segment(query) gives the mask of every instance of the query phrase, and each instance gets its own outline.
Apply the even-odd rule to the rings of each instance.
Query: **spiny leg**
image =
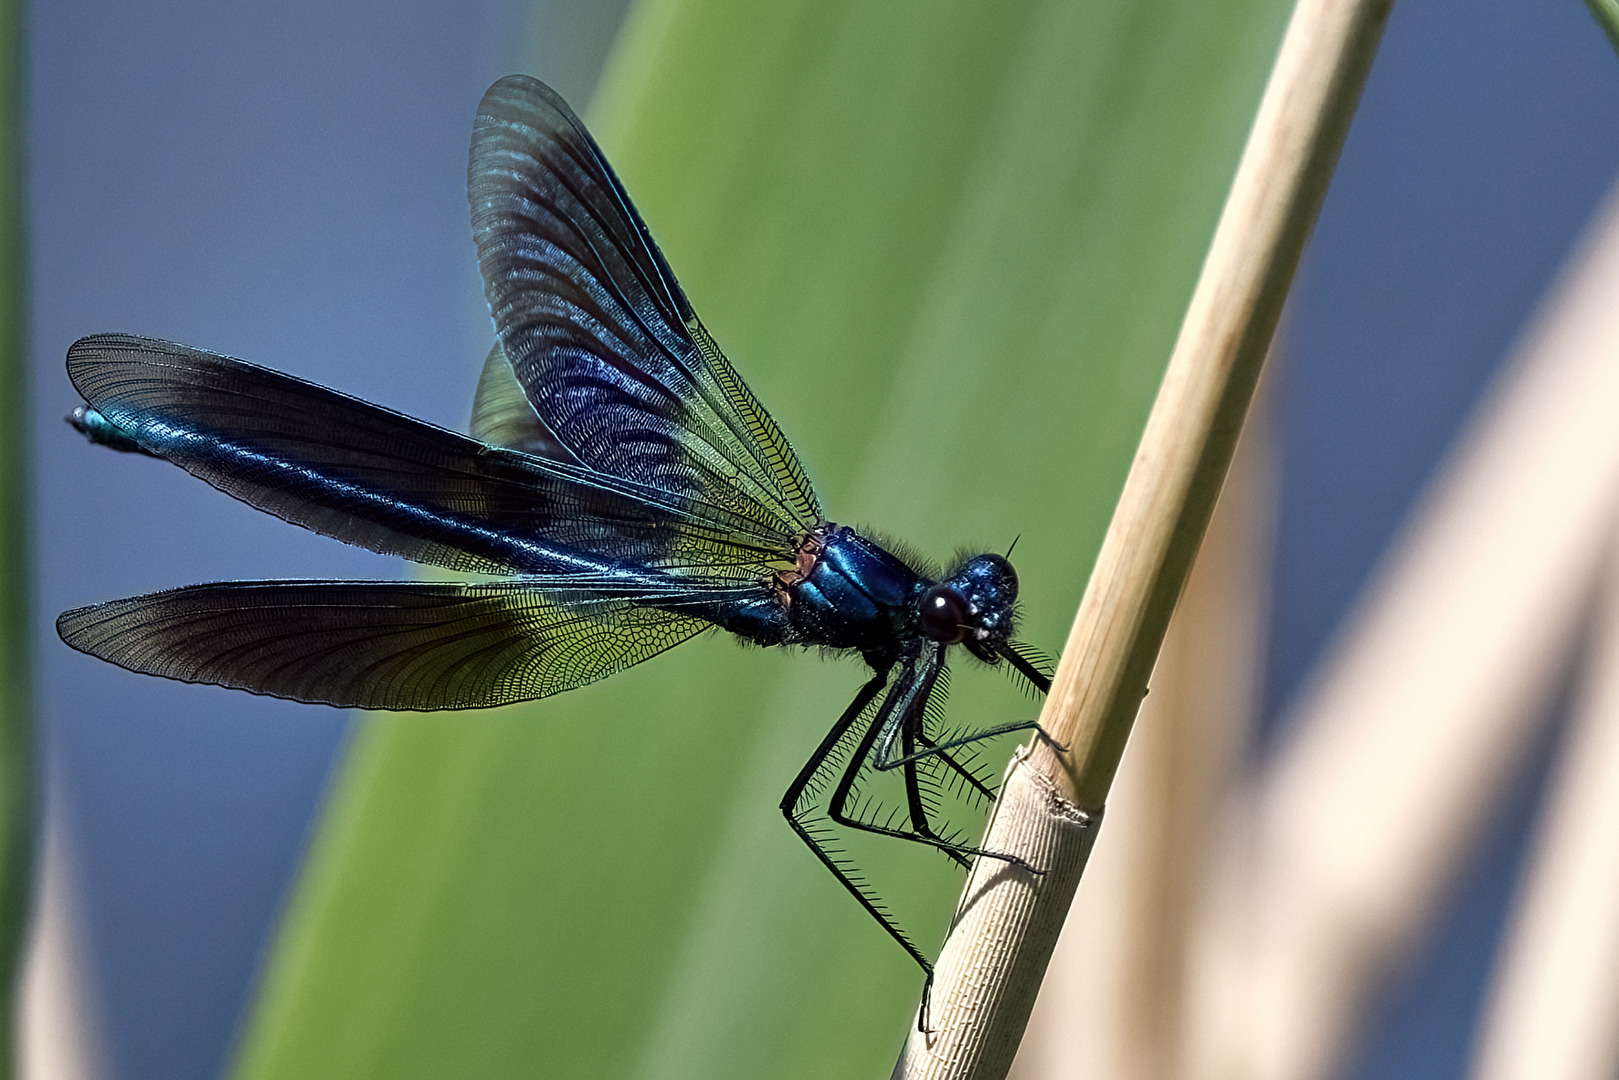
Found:
[[[1013,642],[1000,654],[1043,695],[1049,694],[1051,686],[1051,677],[1038,669],[1021,650],[1028,648]],[[1041,738],[1059,753],[1067,753],[1069,746],[1058,741],[1037,722],[1031,725],[1037,731]]]
[[[927,986],[931,986],[934,971],[931,964],[868,893],[850,876],[845,868],[811,831],[799,814],[799,804],[816,776],[827,766],[828,760],[851,727],[886,685],[889,670],[885,668],[879,671],[862,688],[807,761],[783,797],[780,806],[789,824],[823,864],[857,901],[924,971]],[[855,767],[865,755],[876,728],[875,722],[861,741],[861,749],[854,755]]]
[[[963,867],[969,866],[969,858],[979,856],[999,859],[1038,873],[1021,858],[968,845],[956,843],[913,830],[898,829],[859,818],[848,813],[847,804],[859,775],[872,755],[874,746],[887,718],[888,701],[869,725],[849,761],[827,808],[828,815],[837,823],[865,832],[925,845],[941,851]],[[918,717],[925,703],[925,694],[914,699],[913,706]],[[902,724],[902,732],[913,730],[908,724],[914,717],[908,717]]]
[[[907,795],[914,821],[920,824],[917,831],[898,830],[863,821],[846,813],[845,808],[858,776],[865,766],[887,718],[887,701],[867,727],[849,760],[828,807],[828,814],[834,821],[863,831],[924,844],[942,851],[964,868],[970,866],[968,856],[994,857],[1037,874],[1041,873],[1021,858],[943,840],[932,833],[921,798],[914,765],[906,768]],[[888,918],[882,913],[834,866],[834,871],[867,909],[924,970],[925,978],[917,1020],[919,1030],[930,1033],[931,992],[934,980],[934,968]],[[926,693],[912,700],[912,714],[902,720],[901,731],[907,753],[914,748],[913,736],[924,738],[918,730],[926,701]],[[988,796],[988,791],[974,776],[945,753],[942,758]],[[839,738],[850,721],[847,712],[835,730]],[[817,852],[830,867],[835,864],[817,848]],[[816,847],[802,828],[799,834]],[[868,702],[857,698],[856,703],[863,709]]]
[[[928,833],[896,828],[864,820],[847,812],[849,799],[878,738],[889,722],[892,711],[904,688],[903,676],[862,736],[848,763],[827,808],[828,815],[837,823],[865,832],[923,844],[942,851],[964,868],[968,863],[958,846]],[[908,714],[899,721],[902,732],[910,731],[912,719],[924,708],[931,680],[923,691],[911,699]]]
[[[1051,683],[1051,678],[1032,664],[1029,660],[1018,652],[1015,642],[1012,647],[1005,649],[1000,655],[1006,660],[1021,674],[1030,681],[1041,694],[1049,694]]]
[[[931,755],[940,760],[987,800],[993,801],[997,796],[981,780],[952,756],[931,742],[926,735],[918,731],[915,737],[929,748],[925,753],[910,754],[907,760],[918,760]],[[954,844],[952,848],[953,853],[999,859],[1040,876],[1044,872],[1019,857],[968,845]],[[914,766],[906,765],[906,777],[914,776]],[[919,801],[916,805],[918,813],[925,813]],[[956,859],[963,866],[968,865],[964,859]]]
[[[978,776],[922,733],[918,732],[917,739],[927,748],[930,753],[941,761],[986,800],[993,801],[997,794],[981,781]]]
[[[880,771],[888,771],[901,766],[907,766],[921,759],[937,755],[944,751],[1013,732],[1035,729],[1039,729],[1043,738],[1050,739],[1036,720],[1027,720],[1007,723],[984,729],[938,743],[930,743],[921,750],[913,752],[908,746],[903,756],[884,761],[874,761],[873,766]]]
[[[940,754],[944,751],[1001,735],[1031,729],[1037,731],[1042,739],[1062,753],[1068,748],[1057,741],[1041,726],[1037,719],[1012,722],[977,731],[941,742],[935,742],[924,738],[925,747],[917,752],[907,745],[904,756],[891,759],[882,756],[872,764],[880,771],[888,771],[896,767],[907,766],[920,759]],[[1001,655],[1042,694],[1049,693],[1050,679],[1015,651],[1008,650]]]
[[[844,807],[855,782],[887,717],[889,707],[895,696],[891,694],[864,732],[850,759],[828,808],[828,815],[840,823],[870,832],[929,844],[943,850],[965,867],[967,861],[943,841],[868,824],[844,813]],[[793,821],[794,826],[867,910],[923,969],[924,981],[917,1021],[919,1030],[931,1033],[930,1020],[931,992],[934,981],[934,967],[885,913],[880,911],[859,887],[855,885],[815,843],[797,822]],[[857,697],[856,701],[834,729],[838,738],[870,701],[870,697]],[[828,744],[823,741],[823,751],[830,752]]]
[[[928,812],[923,800],[918,772],[914,760],[903,769],[907,803],[913,829],[918,837],[942,843],[946,843],[932,827],[928,819]],[[919,717],[907,718],[901,733],[903,750],[907,756],[914,756],[918,723],[911,722]],[[969,865],[967,858],[952,848],[940,848],[954,861],[965,868]]]

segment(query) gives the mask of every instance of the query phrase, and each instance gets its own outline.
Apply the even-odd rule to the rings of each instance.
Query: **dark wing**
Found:
[[[710,625],[699,618],[611,599],[579,607],[554,602],[520,583],[471,584],[337,581],[281,581],[199,585],[72,610],[58,617],[58,633],[69,646],[136,672],[241,689],[310,703],[392,710],[430,710],[487,707],[544,697],[601,679],[677,645]]]
[[[552,459],[582,464],[556,437],[538,416],[519,383],[501,345],[497,341],[488,354],[475,391],[469,434],[478,441]]]
[[[511,75],[487,91],[476,117],[469,166],[469,198],[485,289],[504,352],[537,415],[563,446],[591,468],[720,505],[763,526],[799,535],[820,522],[820,511],[804,471],[782,433],[703,329],[626,193],[584,126],[552,90],[532,78]]]
[[[757,578],[791,539],[730,510],[574,465],[497,448],[343,394],[262,367],[177,344],[124,335],[99,335],[78,341],[68,352],[68,374],[94,410],[140,446],[260,509],[345,542],[459,570],[562,573],[602,571],[605,561]]]

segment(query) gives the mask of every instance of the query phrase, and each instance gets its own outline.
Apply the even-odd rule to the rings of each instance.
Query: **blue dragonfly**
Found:
[[[475,118],[468,189],[478,256],[497,335],[475,393],[471,438],[261,366],[182,345],[118,333],[84,337],[68,351],[67,372],[86,401],[68,419],[93,442],[166,459],[248,504],[328,537],[449,570],[498,577],[471,581],[240,581],[196,585],[65,611],[56,624],[67,645],[136,672],[334,706],[389,710],[472,709],[542,698],[605,678],[716,627],[758,646],[813,646],[862,656],[871,673],[787,789],[779,808],[813,853],[931,979],[931,964],[829,837],[828,823],[932,847],[964,867],[979,851],[935,819],[944,787],[985,802],[994,792],[970,756],[975,741],[1036,725],[1032,720],[961,733],[944,729],[940,710],[953,649],[1014,673],[1042,694],[1049,689],[1049,660],[1014,639],[1018,578],[1006,557],[980,553],[945,572],[826,518],[793,448],[703,327],[621,184],[581,122],[548,86],[515,75],[489,89]],[[903,794],[885,814],[861,795],[872,774],[898,774]]]

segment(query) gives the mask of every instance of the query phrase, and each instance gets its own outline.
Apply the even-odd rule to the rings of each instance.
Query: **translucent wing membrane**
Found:
[[[710,625],[694,616],[602,597],[583,605],[557,603],[521,581],[484,584],[329,581],[284,581],[197,585],[68,611],[58,619],[59,634],[71,646],[134,671],[191,682],[214,684],[312,703],[380,709],[429,710],[485,707],[544,697],[601,679],[679,644]]]
[[[802,532],[820,523],[819,507],[798,459],[778,428],[706,334],[622,187],[581,123],[555,93],[534,79],[513,75],[498,82],[486,93],[476,118],[468,172],[473,224],[486,291],[501,344],[520,385],[545,428],[580,461],[600,471],[713,503],[769,529]]]
[[[539,417],[525,395],[501,346],[497,342],[488,354],[476,389],[469,431],[473,438],[485,443],[517,450],[534,455],[579,464],[578,460],[556,437]]]
[[[77,342],[68,354],[68,373],[94,409],[143,448],[174,462],[229,494],[291,522],[352,544],[462,571],[607,572],[611,563],[634,564],[635,575],[652,568],[758,578],[763,567],[790,549],[794,536],[731,510],[579,466],[488,445],[349,396],[261,367],[181,345],[125,335],[100,335]]]

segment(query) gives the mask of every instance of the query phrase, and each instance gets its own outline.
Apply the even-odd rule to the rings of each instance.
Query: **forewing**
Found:
[[[99,335],[76,342],[68,354],[68,374],[94,409],[140,445],[253,506],[345,542],[459,570],[557,572],[584,569],[580,556],[713,572],[729,567],[753,574],[789,539],[731,511],[578,466],[498,448],[285,374],[186,346],[126,335]]]
[[[702,327],[621,185],[582,123],[550,88],[526,76],[510,76],[491,86],[479,108],[471,147],[469,185],[473,224],[485,286],[500,342],[531,404],[548,429],[580,460],[593,468],[721,505],[758,523],[797,535],[820,522],[815,495],[790,445]]]
[[[305,702],[388,710],[429,710],[479,708],[544,697],[606,677],[675,646],[710,625],[694,616],[609,600],[577,607],[555,601],[520,583],[464,584],[413,582],[283,581],[197,585],[68,611],[58,618],[58,634],[72,647],[136,672],[241,689]]]

